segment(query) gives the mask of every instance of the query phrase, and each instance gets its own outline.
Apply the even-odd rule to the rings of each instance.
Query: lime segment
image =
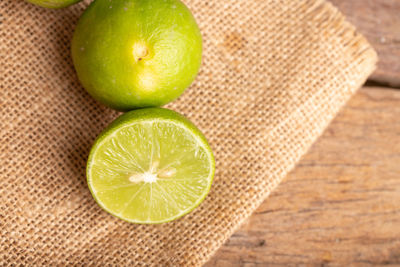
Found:
[[[95,199],[101,207],[113,215],[130,222],[139,223],[160,223],[170,221],[185,215],[196,207],[206,196],[210,188],[214,173],[214,159],[210,148],[204,136],[192,123],[182,116],[170,110],[158,108],[152,108],[128,112],[121,116],[108,127],[96,140],[89,157],[87,168],[88,185]]]

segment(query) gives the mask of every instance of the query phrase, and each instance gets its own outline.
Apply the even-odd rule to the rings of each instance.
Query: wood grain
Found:
[[[348,20],[356,26],[360,33],[364,34],[378,53],[379,57],[378,67],[374,74],[370,77],[371,80],[396,87],[400,87],[400,0],[329,0],[336,6],[347,16]]]
[[[326,266],[347,266],[352,265],[365,266],[388,265],[400,265],[400,90],[377,88],[365,88],[356,94],[294,170],[248,220],[211,259],[206,266],[292,266],[297,265]]]

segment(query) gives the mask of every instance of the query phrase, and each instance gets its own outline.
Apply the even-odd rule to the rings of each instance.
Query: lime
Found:
[[[72,55],[75,68],[83,87],[97,100],[110,107],[124,111],[142,107],[153,107],[163,105],[177,98],[190,85],[197,75],[201,63],[202,49],[202,41],[200,32],[195,20],[187,7],[178,0],[95,0],[86,10],[80,19],[76,27],[72,42]]]
[[[47,8],[61,8],[66,7],[70,5],[74,4],[82,0],[26,0],[26,1],[39,6]]]
[[[171,110],[159,108],[147,108],[132,111],[122,115],[109,125],[96,140],[91,150],[87,165],[87,179],[90,190],[94,198],[102,208],[113,215],[129,222],[147,224],[167,222],[178,218],[192,211],[206,196],[212,183],[215,167],[213,154],[203,134],[189,121],[181,115]]]

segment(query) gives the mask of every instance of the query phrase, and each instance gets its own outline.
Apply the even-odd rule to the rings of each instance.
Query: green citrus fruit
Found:
[[[80,19],[76,27],[72,42],[72,54],[74,65],[81,83],[90,94],[99,101],[113,108],[120,110],[129,110],[142,107],[150,107],[163,105],[175,99],[190,85],[197,75],[201,63],[202,41],[199,29],[189,9],[180,0],[95,0],[87,9]]]
[[[78,2],[82,0],[26,0],[26,1],[39,6],[47,8],[61,8],[69,6]]]
[[[113,215],[129,222],[147,224],[167,222],[178,218],[192,211],[206,196],[209,190],[213,179],[215,166],[212,152],[203,134],[189,121],[181,115],[171,110],[159,108],[148,108],[131,111],[120,116],[105,129],[96,140],[91,150],[87,165],[87,179],[90,190],[94,198],[102,208]]]

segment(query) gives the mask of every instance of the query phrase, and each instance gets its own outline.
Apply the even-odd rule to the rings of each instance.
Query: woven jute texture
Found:
[[[0,0],[0,7],[0,179],[0,265],[74,265],[201,266],[221,246],[246,217],[250,215],[294,166],[339,110],[374,69],[377,54],[369,45],[331,4],[318,0],[297,1],[293,0],[189,0],[185,1],[198,21],[204,38],[204,55],[202,68],[194,84],[177,101],[167,106],[184,114],[204,132],[214,150],[216,161],[216,176],[211,190],[205,201],[190,214],[174,222],[160,225],[133,225],[115,218],[99,208],[89,193],[85,178],[85,164],[91,145],[98,133],[119,114],[93,101],[79,84],[70,58],[70,42],[75,24],[88,3],[82,3],[63,10],[46,10],[18,0]]]

